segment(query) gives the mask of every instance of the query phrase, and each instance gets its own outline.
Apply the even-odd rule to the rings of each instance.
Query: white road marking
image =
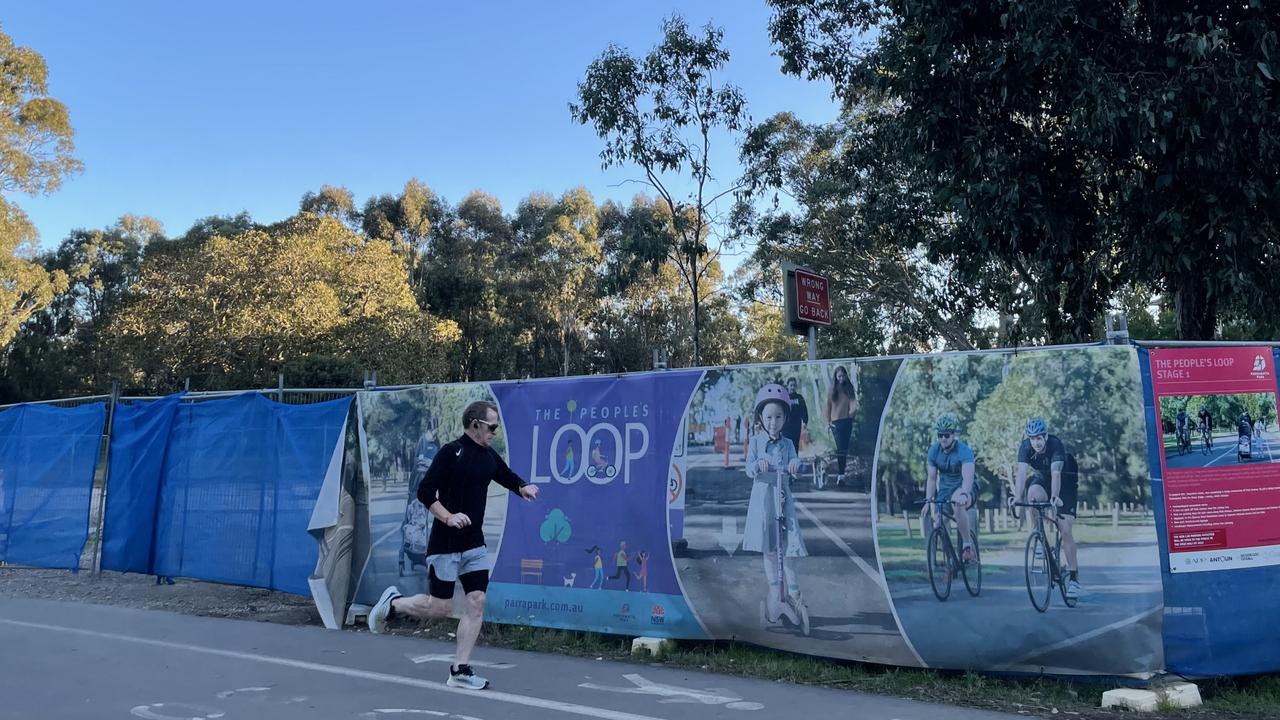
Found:
[[[418,664],[429,662],[446,662],[452,664],[455,659],[455,654],[428,654],[426,655],[406,655],[413,663]],[[516,664],[501,662],[490,662],[475,660],[471,660],[469,664],[476,667],[496,669],[510,669],[516,667]]]
[[[882,575],[876,571],[833,531],[820,521],[815,514],[800,502],[796,501],[795,506],[811,521],[835,544],[882,590],[886,589]]]
[[[450,687],[443,683],[390,674],[261,654],[213,648],[197,645],[135,637],[127,635],[0,618],[0,624],[92,637],[197,653],[245,661],[256,662],[359,679],[400,685],[502,703],[543,709],[607,720],[662,720],[656,717],[493,690],[477,691]],[[173,720],[165,717],[137,715],[152,720]],[[158,704],[138,706],[142,709],[165,706]],[[194,720],[212,720],[211,715]]]
[[[580,683],[579,687],[610,692],[629,694],[654,695],[662,698],[661,703],[698,703],[710,705],[723,705],[727,708],[745,710],[757,710],[765,708],[763,704],[752,702],[747,702],[723,689],[700,690],[656,683],[648,680],[637,674],[623,674],[623,678],[631,682],[633,686],[610,686],[591,683]]]
[[[246,687],[222,691],[217,693],[216,697],[220,699],[225,699],[237,694],[267,692],[272,688],[266,687]]]
[[[1016,668],[1025,664],[1032,658],[1047,653],[1067,648],[1092,639],[1113,630],[1134,624],[1155,613],[1163,612],[1163,605],[1158,605],[1134,615],[1087,632],[1029,652],[1010,662],[994,668],[996,670]]]
[[[203,706],[179,703],[153,703],[145,705],[140,705],[131,709],[131,714],[144,720],[215,720],[224,716],[225,712],[217,709]],[[170,716],[169,712],[177,712],[182,714]],[[197,715],[187,714],[192,712],[202,713]],[[155,710],[163,708],[165,712],[159,712]]]

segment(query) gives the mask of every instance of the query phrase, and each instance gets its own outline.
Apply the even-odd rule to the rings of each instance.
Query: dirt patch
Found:
[[[186,614],[260,621],[296,625],[321,625],[321,620],[310,597],[269,590],[180,579],[156,585],[156,577],[105,571],[96,575],[92,573],[6,567],[0,569],[0,598],[31,598],[79,602],[154,610],[163,610]]]

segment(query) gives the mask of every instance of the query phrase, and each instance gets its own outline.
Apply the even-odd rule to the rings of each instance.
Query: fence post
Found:
[[[91,570],[95,574],[99,574],[101,570],[101,563],[104,538],[105,512],[105,507],[107,500],[107,483],[109,475],[111,456],[111,440],[113,435],[114,417],[120,394],[120,389],[118,381],[113,381],[109,403],[104,438],[105,446],[103,453],[102,483],[98,493],[99,498],[96,516],[91,532],[96,534],[97,540],[94,551]]]
[[[903,515],[908,539],[912,539],[913,535],[909,511],[903,509]]]
[[[1117,501],[1117,503],[1113,503],[1112,512],[1112,528],[1119,528],[1120,512],[1120,505]]]
[[[279,371],[278,376],[277,390],[276,395],[277,402],[284,403],[284,373]]]

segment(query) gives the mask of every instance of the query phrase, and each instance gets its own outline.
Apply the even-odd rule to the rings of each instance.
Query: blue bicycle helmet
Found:
[[[1045,434],[1047,434],[1048,430],[1046,422],[1040,418],[1032,418],[1027,423],[1025,427],[1025,432],[1028,437]]]

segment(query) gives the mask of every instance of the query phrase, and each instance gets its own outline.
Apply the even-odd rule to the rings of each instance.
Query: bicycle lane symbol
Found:
[[[657,683],[647,680],[638,674],[623,674],[624,679],[632,683],[632,686],[611,686],[592,683],[580,683],[579,687],[623,694],[650,695],[660,697],[659,703],[698,703],[708,705],[722,705],[728,709],[745,710],[762,710],[765,706],[760,703],[747,701],[720,688],[701,690]]]

